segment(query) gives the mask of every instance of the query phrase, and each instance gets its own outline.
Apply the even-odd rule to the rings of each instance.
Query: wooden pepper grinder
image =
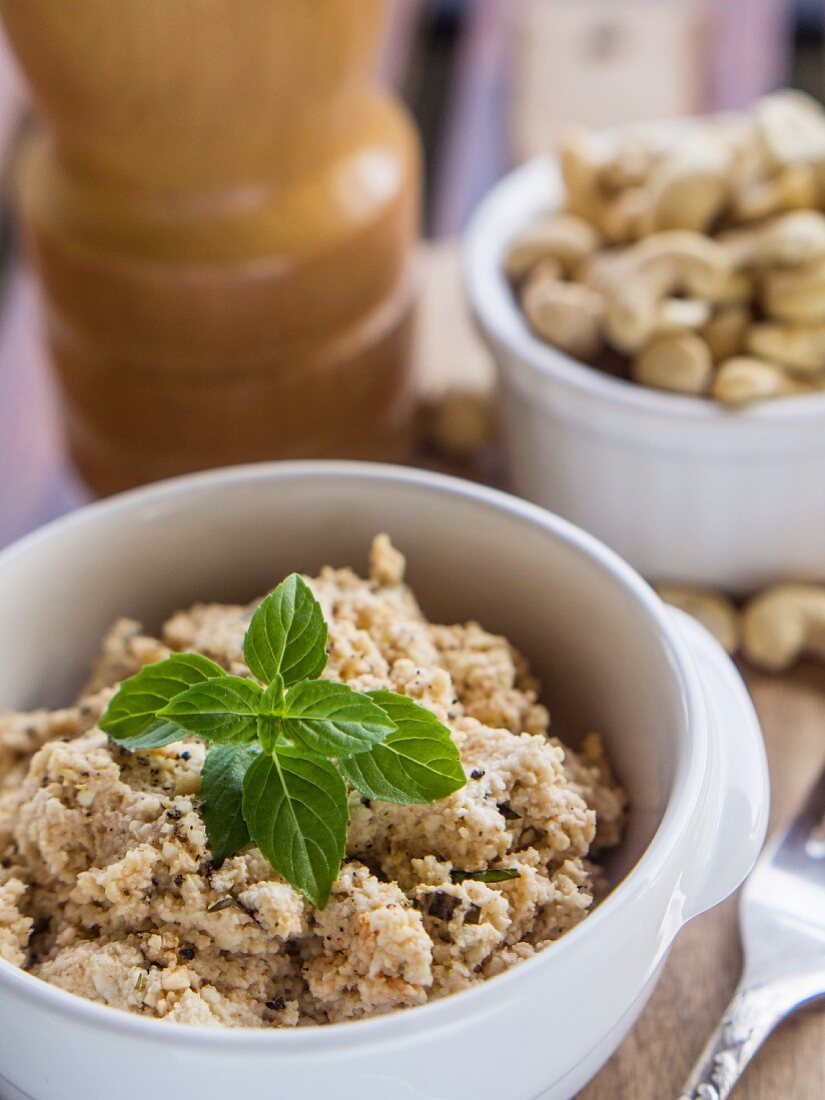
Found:
[[[417,140],[404,110],[374,83],[373,66],[384,14],[382,0],[29,0],[0,0],[0,12],[47,126],[28,148],[20,173],[24,223],[42,285],[49,344],[60,377],[69,442],[81,473],[101,493],[202,467],[270,458],[320,456],[403,458],[409,446],[414,398],[409,366],[414,286],[412,248],[417,231],[420,169]]]

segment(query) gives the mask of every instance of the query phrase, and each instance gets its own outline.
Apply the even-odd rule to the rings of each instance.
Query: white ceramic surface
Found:
[[[594,913],[550,949],[487,983],[436,1003],[372,1020],[300,1031],[205,1031],[127,1015],[72,996],[0,961],[0,1076],[33,1100],[143,1099],[156,1095],[225,1100],[229,1096],[293,1096],[308,1100],[402,1100],[562,1100],[573,1095],[606,1061],[642,1010],[673,939],[687,919],[724,899],[749,871],[764,836],[768,799],[764,750],[754,710],[733,665],[702,628],[665,606],[627,565],[587,534],[529,504],[476,485],[413,470],[344,463],[284,464],[221,471],[165,483],[91,506],[0,553],[0,708],[60,704],[76,692],[105,629],[118,614],[136,616],[151,630],[172,610],[199,599],[245,599],[261,592],[292,569],[311,571],[328,562],[364,568],[371,536],[386,529],[409,557],[409,577],[430,617],[450,622],[476,617],[526,651],[540,676],[560,734],[573,740],[592,727],[602,731],[632,804],[627,838],[610,871],[620,883]]]
[[[502,273],[501,260],[514,236],[539,215],[558,206],[564,193],[555,159],[548,157],[531,161],[505,178],[482,202],[467,232],[464,257],[465,285],[474,315],[497,361],[503,394],[506,445],[514,490],[595,533],[649,578],[719,586],[744,593],[781,577],[825,580],[825,393],[778,400],[731,412],[712,401],[659,392],[600,372],[551,347],[532,334]]]

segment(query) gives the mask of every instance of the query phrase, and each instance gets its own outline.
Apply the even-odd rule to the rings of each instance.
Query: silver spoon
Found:
[[[715,1033],[711,1036],[678,1100],[726,1100],[755,1053],[778,1023],[794,1011],[825,994],[825,769],[807,798],[804,807],[785,833],[769,843],[743,890],[739,913],[745,963],[740,983]]]

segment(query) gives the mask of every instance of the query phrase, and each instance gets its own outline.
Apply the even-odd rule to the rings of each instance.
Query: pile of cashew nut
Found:
[[[739,607],[726,596],[711,590],[673,585],[657,585],[657,591],[664,601],[685,611],[703,624],[729,653],[739,652],[752,664],[767,671],[778,672],[786,670],[803,658],[813,658],[825,661],[825,586],[799,583],[782,583],[766,589]]]
[[[658,389],[713,398],[728,405],[825,390],[825,111],[805,94],[787,90],[761,100],[748,115],[712,117],[691,125],[669,145],[631,129],[614,139],[582,132],[565,140],[558,153],[566,194],[566,208],[531,225],[514,240],[505,259],[505,270],[533,333],[576,358]]]

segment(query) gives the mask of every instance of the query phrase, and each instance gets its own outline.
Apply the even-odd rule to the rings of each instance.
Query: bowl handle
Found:
[[[703,827],[692,870],[683,884],[685,893],[685,919],[691,919],[724,900],[739,886],[752,869],[765,838],[770,804],[769,782],[764,743],[757,715],[745,685],[733,662],[707,630],[683,612],[669,609],[696,665],[706,706],[709,732],[709,780],[703,805]]]

